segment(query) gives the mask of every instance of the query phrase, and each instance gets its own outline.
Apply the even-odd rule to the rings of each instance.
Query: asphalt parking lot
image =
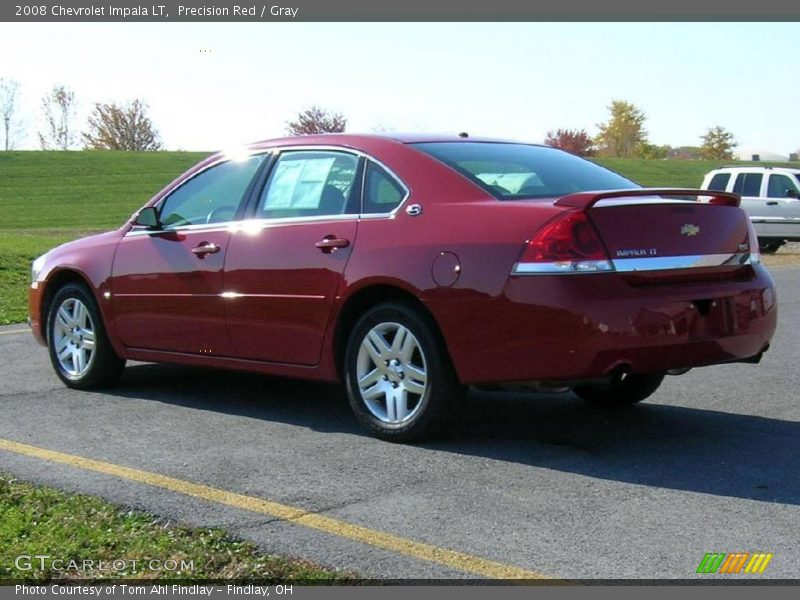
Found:
[[[133,468],[274,502],[395,536],[556,578],[645,578],[746,577],[750,575],[694,575],[705,552],[770,552],[775,555],[761,578],[800,579],[800,375],[800,267],[774,267],[780,307],[779,329],[770,352],[760,365],[730,365],[695,370],[681,377],[671,377],[645,405],[609,411],[588,407],[571,394],[544,396],[472,392],[447,439],[418,446],[393,445],[365,436],[355,423],[343,393],[334,386],[167,365],[133,364],[127,370],[119,386],[105,393],[76,392],[63,387],[52,372],[46,353],[20,325],[0,327],[0,360],[2,364],[0,439]],[[94,494],[186,523],[220,526],[273,552],[298,556],[380,578],[460,578],[480,576],[466,560],[463,570],[410,552],[393,551],[339,531],[324,530],[112,475],[0,449],[0,469],[23,479]]]

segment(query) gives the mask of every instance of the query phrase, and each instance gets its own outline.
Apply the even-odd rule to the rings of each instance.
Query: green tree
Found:
[[[640,155],[647,142],[647,133],[644,127],[646,117],[642,111],[633,104],[623,100],[613,100],[609,106],[610,118],[606,123],[597,124],[600,131],[594,140],[599,155],[615,157],[635,157]]]
[[[729,160],[733,158],[733,149],[738,145],[732,132],[729,131],[718,125],[708,129],[706,133],[701,138],[703,142],[701,148],[701,157],[710,160]]]
[[[345,131],[347,119],[340,113],[325,110],[317,106],[313,106],[308,109],[298,114],[296,120],[287,123],[287,133],[290,135],[308,135],[324,133],[340,133]]]
[[[148,107],[146,103],[139,99],[135,99],[124,105],[96,103],[94,108],[88,119],[88,131],[83,134],[86,149],[98,149],[132,151],[154,151],[162,148],[159,135],[147,113]]]

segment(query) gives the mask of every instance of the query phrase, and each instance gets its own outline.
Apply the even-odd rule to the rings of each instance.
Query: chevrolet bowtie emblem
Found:
[[[697,235],[700,231],[700,227],[692,224],[685,224],[681,227],[680,234],[688,236],[693,236]]]

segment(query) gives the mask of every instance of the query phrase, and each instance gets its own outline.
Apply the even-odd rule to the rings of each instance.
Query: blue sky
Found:
[[[36,148],[40,98],[52,84],[63,83],[73,88],[80,103],[79,122],[81,129],[93,102],[122,101],[140,96],[151,105],[151,115],[168,149],[211,150],[284,134],[285,123],[310,103],[341,111],[349,118],[349,131],[395,130],[458,131],[541,142],[549,128],[584,128],[594,135],[613,97],[632,101],[646,113],[651,142],[659,144],[700,144],[699,135],[716,123],[733,131],[742,148],[788,153],[800,148],[798,108],[800,75],[796,60],[800,23],[630,23],[618,24],[596,23],[420,23],[255,23],[233,24],[142,23],[68,24],[1,23],[0,28],[0,75],[21,82],[28,137],[22,147]]]

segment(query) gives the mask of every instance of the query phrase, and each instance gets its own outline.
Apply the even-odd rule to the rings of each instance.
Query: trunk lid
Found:
[[[739,207],[695,202],[659,200],[647,202],[642,199],[631,203],[619,203],[612,201],[599,202],[586,212],[599,234],[617,271],[623,272],[681,268],[721,266],[739,267],[748,259],[750,252],[747,217]]]
[[[758,243],[747,215],[739,207],[741,199],[738,194],[679,188],[643,188],[634,190],[614,190],[594,192],[580,192],[559,198],[554,205],[580,209],[587,214],[605,246],[615,271],[631,274],[638,280],[657,279],[738,276],[750,265],[759,261]]]

